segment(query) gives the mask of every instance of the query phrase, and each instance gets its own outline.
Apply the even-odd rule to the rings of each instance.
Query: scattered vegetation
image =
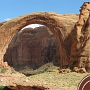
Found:
[[[40,83],[42,85],[46,85],[50,86],[57,87],[61,90],[77,90],[77,87],[80,82],[86,75],[90,74],[90,73],[78,73],[74,72],[64,73],[65,74],[57,72],[51,72],[54,70],[58,70],[59,68],[58,66],[54,66],[53,63],[49,63],[47,64],[46,64],[34,70],[31,68],[27,66],[28,67],[24,67],[24,69],[19,72],[21,72],[25,73],[28,77],[22,78],[17,78],[19,79],[15,81],[18,82],[29,82],[29,81],[33,83]],[[5,69],[7,68],[2,68],[1,70],[0,68],[0,73],[6,73],[9,71]],[[13,69],[15,68],[11,68],[11,71],[9,73],[13,74],[12,73],[16,74],[18,72]],[[0,86],[0,90],[10,90],[5,88],[7,87],[4,86]],[[70,67],[69,67],[64,68],[68,70],[72,69]]]
[[[40,67],[34,69],[28,66],[21,70],[19,70],[19,72],[24,74],[28,76],[29,75],[33,75],[42,73],[46,72],[51,71],[54,69],[58,69],[59,67],[54,65],[51,61],[50,63],[45,64]]]
[[[13,74],[17,73],[17,70],[16,72],[12,66],[11,68],[11,73],[15,73]]]
[[[0,86],[0,90],[3,90],[5,87],[6,86]]]
[[[45,73],[34,75],[28,77],[30,81],[37,81],[38,82],[39,81],[44,84],[50,85],[54,85],[53,86],[62,88],[69,87],[70,88],[71,87],[75,87],[75,89],[73,90],[77,90],[77,87],[80,82],[85,76],[89,74],[90,73],[82,73],[84,74],[80,73],[72,72],[64,74],[55,72],[45,72]],[[65,89],[60,89],[63,90],[67,90]]]
[[[0,90],[11,90],[6,86],[0,86]]]
[[[5,68],[1,68],[0,73],[6,73],[7,69]]]
[[[11,70],[7,70],[6,68],[0,68],[0,73],[6,73],[9,74],[7,73],[13,74],[11,73],[16,74],[18,72],[14,70],[15,69],[11,67]]]

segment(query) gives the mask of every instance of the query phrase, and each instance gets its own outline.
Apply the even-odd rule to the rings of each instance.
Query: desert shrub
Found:
[[[0,86],[0,90],[3,90],[5,87],[6,86]]]
[[[0,86],[0,90],[11,90],[6,86]]]
[[[15,74],[16,72],[12,66],[11,68],[11,72]]]
[[[2,68],[0,73],[4,73],[8,70],[6,68]]]

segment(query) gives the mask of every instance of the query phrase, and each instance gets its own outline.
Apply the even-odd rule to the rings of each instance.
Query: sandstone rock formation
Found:
[[[90,26],[90,2],[85,2],[82,6],[80,11],[80,15],[60,15],[55,13],[49,12],[40,12],[26,15],[15,18],[9,21],[0,23],[0,59],[3,63],[4,55],[7,49],[9,44],[14,36],[24,27],[30,24],[42,24],[49,28],[49,30],[53,33],[57,40],[59,48],[60,63],[60,67],[69,66],[67,65],[83,68],[85,68],[89,73],[90,69],[90,44],[89,46],[90,40],[90,36],[89,32]],[[79,16],[79,21],[78,19]],[[21,63],[20,61],[19,63]]]
[[[32,66],[31,64],[35,64],[34,65],[32,68],[38,67],[49,62],[53,62],[55,64],[59,64],[59,58],[60,60],[59,56],[60,58],[59,54],[57,41],[54,35],[50,31],[47,27],[43,26],[39,27],[38,27],[34,29],[32,28],[26,28],[21,31],[14,37],[9,45],[9,46],[4,56],[4,61],[7,61],[10,66],[14,67],[18,66],[22,66],[23,64],[23,67],[27,65]]]
[[[72,38],[72,42],[71,53],[70,64],[76,66],[76,67],[85,68],[89,73],[90,71],[90,2],[87,2],[83,4],[81,8],[78,22],[75,24],[74,33],[73,37]]]
[[[60,15],[55,13],[49,12],[37,12],[39,13],[35,13],[22,16],[18,17],[6,22],[0,24],[0,59],[3,63],[3,58],[5,53],[7,49],[9,44],[14,36],[24,27],[30,24],[42,24],[49,28],[49,29],[55,36],[58,42],[59,49],[60,61],[60,67],[62,68],[64,66],[68,65],[70,56],[71,40],[72,33],[73,27],[76,22],[78,19],[78,15]]]

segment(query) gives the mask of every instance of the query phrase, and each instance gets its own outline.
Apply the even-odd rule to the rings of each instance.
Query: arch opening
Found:
[[[27,26],[21,29],[14,37],[9,44],[8,48],[4,56],[4,60],[6,63],[7,61],[9,65],[15,69],[15,70],[20,71],[25,74],[27,75],[27,72],[25,71],[29,70],[28,74],[30,74],[30,75],[34,73],[35,74],[36,69],[38,72],[36,73],[39,73],[41,68],[42,72],[46,71],[46,69],[48,70],[53,69],[57,67],[58,69],[60,58],[58,48],[57,40],[53,33],[49,30],[49,28],[43,25],[39,24],[31,24]]]

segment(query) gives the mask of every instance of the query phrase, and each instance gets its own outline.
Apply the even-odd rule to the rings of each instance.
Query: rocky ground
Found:
[[[15,71],[14,72],[13,68],[11,72],[7,70],[8,71],[2,70],[1,69],[0,78],[0,86],[7,86],[12,89],[9,90],[77,90],[77,87],[79,83],[85,76],[89,74],[90,73],[81,73],[71,72],[64,74],[58,72],[58,70],[47,71],[39,74],[28,76],[26,76],[21,73],[19,73]]]

